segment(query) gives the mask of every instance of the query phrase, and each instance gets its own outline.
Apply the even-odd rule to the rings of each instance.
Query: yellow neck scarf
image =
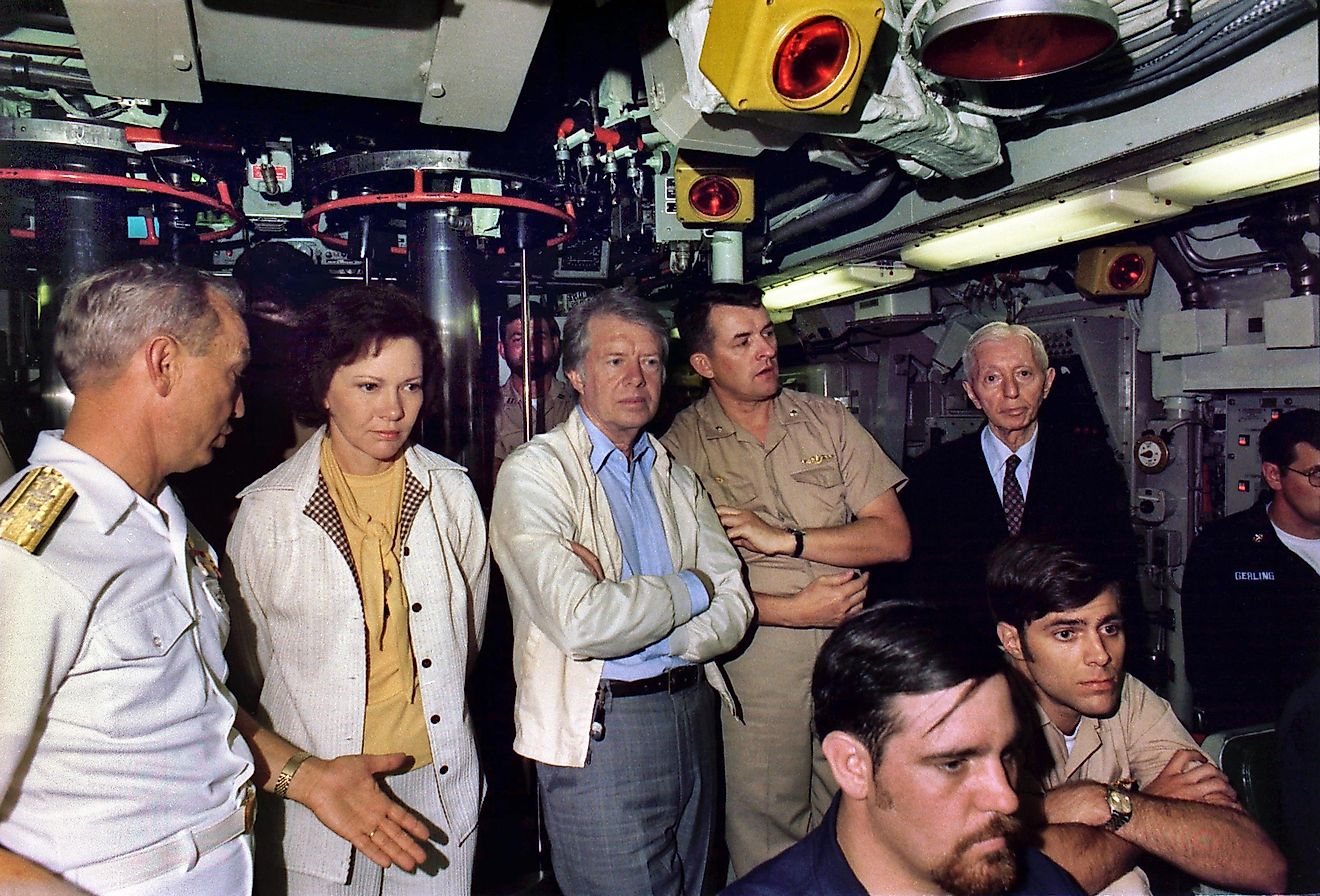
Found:
[[[333,453],[330,438],[325,438],[321,445],[320,469],[332,498],[343,519],[347,533],[363,533],[355,554],[369,644],[376,650],[390,652],[397,661],[403,681],[411,682],[409,702],[416,700],[417,679],[408,630],[407,602],[399,560],[399,517],[401,509],[406,466],[401,456],[386,474],[389,478],[388,500],[382,505],[377,501],[371,510],[363,507]]]

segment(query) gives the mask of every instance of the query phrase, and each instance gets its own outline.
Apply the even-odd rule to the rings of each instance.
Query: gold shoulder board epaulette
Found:
[[[31,468],[0,503],[0,539],[12,542],[30,553],[35,552],[55,524],[66,507],[76,495],[76,491],[62,473],[51,466]]]

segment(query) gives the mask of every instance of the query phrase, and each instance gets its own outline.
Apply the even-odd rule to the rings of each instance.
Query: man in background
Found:
[[[1320,668],[1320,411],[1306,408],[1283,413],[1264,428],[1259,437],[1262,479],[1269,489],[1269,499],[1206,527],[1189,551],[1183,578],[1181,604],[1187,674],[1203,730],[1210,731],[1277,721],[1289,696]]]
[[[539,302],[530,302],[532,339],[524,339],[520,304],[511,305],[499,318],[500,339],[496,346],[499,356],[508,366],[511,375],[500,388],[495,424],[494,460],[496,473],[511,451],[525,442],[523,402],[523,359],[526,344],[532,345],[530,359],[533,434],[546,432],[565,421],[573,408],[573,399],[565,384],[556,377],[561,355],[559,326],[552,314]]]
[[[1103,438],[1085,438],[1063,429],[1042,426],[1038,418],[1057,377],[1039,335],[1026,326],[993,321],[975,331],[963,352],[964,390],[970,402],[987,417],[981,431],[935,447],[908,465],[910,483],[900,496],[912,530],[912,558],[901,571],[903,591],[981,622],[992,638],[983,590],[987,559],[996,546],[1015,534],[1044,534],[1073,544],[1095,558],[1124,588],[1130,624],[1139,634],[1145,630],[1135,579],[1137,555],[1124,476]]]

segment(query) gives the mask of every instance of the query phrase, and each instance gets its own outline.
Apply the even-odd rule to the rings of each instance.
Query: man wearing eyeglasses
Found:
[[[1187,673],[1203,730],[1215,730],[1277,720],[1287,698],[1320,664],[1320,411],[1306,408],[1286,412],[1266,426],[1259,437],[1262,477],[1272,492],[1272,498],[1206,527],[1190,550],[1183,581],[1182,610]]]

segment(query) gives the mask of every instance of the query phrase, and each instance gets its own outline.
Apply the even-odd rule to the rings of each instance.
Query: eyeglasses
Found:
[[[1287,470],[1306,477],[1311,487],[1320,488],[1320,467],[1309,470],[1300,470],[1289,467],[1283,467]]]

